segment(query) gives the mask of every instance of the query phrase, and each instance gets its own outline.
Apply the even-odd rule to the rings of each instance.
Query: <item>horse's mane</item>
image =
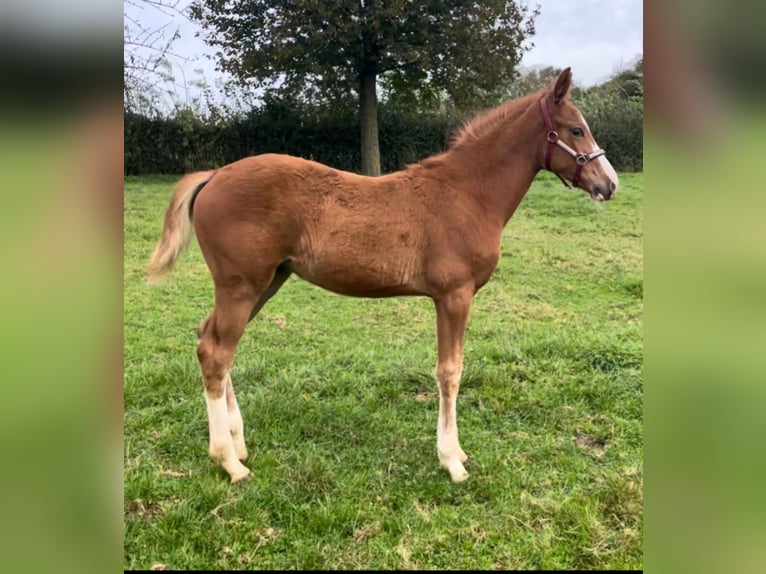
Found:
[[[546,89],[542,89],[527,95],[504,103],[497,107],[479,114],[463,124],[450,139],[446,152],[427,158],[407,167],[420,166],[430,168],[442,165],[445,154],[451,150],[467,145],[480,139],[495,129],[499,124],[515,120],[535,101],[539,100]]]
[[[476,141],[495,129],[500,124],[515,120],[535,101],[540,98],[544,90],[541,90],[507,102],[497,107],[476,116],[464,124],[454,135],[447,149],[452,149]]]

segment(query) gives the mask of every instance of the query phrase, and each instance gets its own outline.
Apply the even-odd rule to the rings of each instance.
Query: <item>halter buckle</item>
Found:
[[[575,158],[577,164],[583,166],[589,162],[590,161],[590,157],[588,155],[584,154],[580,153],[582,154],[578,154]]]
[[[554,143],[558,141],[559,139],[559,134],[554,130],[550,130],[547,134],[547,141],[550,143]]]

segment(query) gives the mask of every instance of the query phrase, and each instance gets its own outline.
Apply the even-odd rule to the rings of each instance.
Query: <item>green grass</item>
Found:
[[[248,328],[240,344],[232,374],[245,425],[252,479],[232,487],[225,472],[207,458],[207,421],[196,351],[196,327],[212,308],[212,281],[195,241],[165,285],[149,287],[145,282],[145,267],[159,234],[175,177],[128,178],[125,185],[125,420],[124,490],[125,568],[272,569],[507,569],[642,568],[643,498],[642,365],[643,361],[642,174],[625,174],[616,200],[600,204],[542,174],[504,231],[501,261],[488,285],[476,296],[466,335],[464,375],[457,407],[461,444],[469,455],[469,481],[455,485],[438,463],[435,442],[437,412],[435,311],[427,298],[364,300],[337,296],[292,277]]]

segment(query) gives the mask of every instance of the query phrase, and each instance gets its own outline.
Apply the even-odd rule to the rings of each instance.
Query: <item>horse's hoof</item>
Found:
[[[469,475],[463,467],[462,469],[454,471],[450,470],[452,481],[458,483],[463,482],[468,479]]]
[[[245,472],[239,475],[232,475],[231,478],[231,484],[235,484],[235,483],[249,479],[250,475],[250,471],[248,469],[247,472]]]
[[[225,470],[229,473],[231,480],[231,484],[238,482],[245,479],[249,476],[250,472],[248,468],[243,465],[238,461],[228,464],[224,466]]]
[[[457,483],[465,481],[469,476],[462,463],[456,457],[447,462],[442,462],[442,466],[444,466],[449,472],[451,476],[452,481]]]

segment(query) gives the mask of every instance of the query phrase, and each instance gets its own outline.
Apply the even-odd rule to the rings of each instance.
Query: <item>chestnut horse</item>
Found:
[[[502,231],[541,169],[547,169],[589,193],[596,200],[610,200],[617,190],[617,175],[594,140],[582,115],[570,101],[571,73],[568,67],[549,88],[506,103],[473,119],[462,128],[446,151],[400,171],[379,177],[357,175],[287,155],[267,154],[249,157],[215,170],[187,175],[179,183],[166,213],[163,234],[150,262],[150,281],[170,271],[194,232],[215,283],[214,311],[199,325],[197,353],[203,376],[209,426],[209,455],[227,471],[233,484],[251,472],[241,462],[247,457],[242,420],[230,376],[235,349],[248,323],[292,274],[335,293],[357,297],[426,296],[434,300],[437,321],[439,410],[437,429],[437,457],[455,482],[466,480],[466,455],[459,443],[455,408],[462,371],[463,338],[473,296],[489,279],[498,262]]]

